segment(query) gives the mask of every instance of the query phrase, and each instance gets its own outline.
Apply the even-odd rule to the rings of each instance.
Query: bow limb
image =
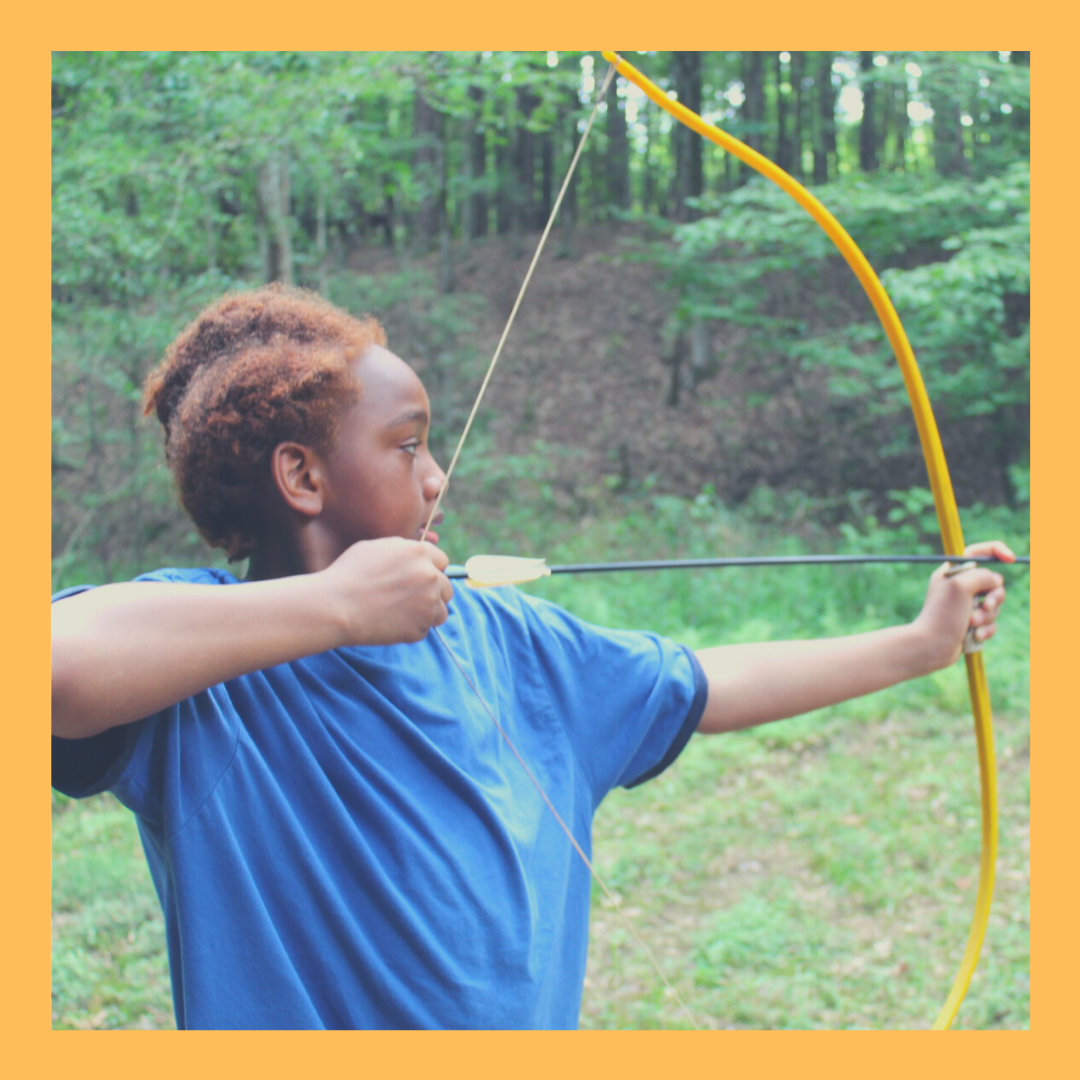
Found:
[[[727,133],[710,124],[664,92],[617,53],[605,51],[601,54],[624,76],[675,119],[732,154],[782,188],[808,212],[832,240],[861,283],[876,312],[896,356],[910,400],[931,487],[945,553],[954,556],[963,555],[964,545],[958,510],[941,441],[918,364],[897,313],[871,265],[845,229],[811,192],[770,160]],[[992,900],[997,848],[997,796],[990,700],[982,653],[966,654],[965,659],[978,750],[982,811],[982,849],[976,906],[963,958],[948,997],[933,1025],[935,1031],[949,1028],[965,995],[977,962],[988,920]]]

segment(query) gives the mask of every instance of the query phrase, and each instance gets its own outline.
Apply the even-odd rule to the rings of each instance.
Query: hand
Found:
[[[996,634],[996,618],[1006,595],[1003,577],[988,567],[980,566],[960,574],[946,577],[947,563],[935,571],[931,578],[924,606],[914,625],[923,635],[927,651],[927,670],[931,671],[948,666],[956,661],[962,653],[965,635],[971,628],[975,640],[981,644]],[[1001,541],[989,541],[966,546],[964,554],[968,556],[994,556],[1005,562],[1013,562],[1016,555]],[[977,597],[983,598],[980,606],[975,603]]]
[[[327,589],[342,628],[341,645],[374,645],[413,642],[423,639],[431,627],[441,625],[448,617],[448,605],[453,595],[453,585],[443,572],[449,561],[447,555],[432,543],[394,537],[356,543],[342,553],[334,563],[316,575]]]

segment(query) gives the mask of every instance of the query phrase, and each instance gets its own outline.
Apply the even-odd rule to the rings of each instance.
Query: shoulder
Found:
[[[239,584],[238,579],[229,571],[216,568],[162,568],[141,574],[131,580],[135,582],[161,582],[207,584]],[[93,589],[98,586],[87,583],[63,588],[52,594],[51,599],[54,603]]]
[[[456,580],[454,603],[467,620],[508,627],[517,627],[523,630],[576,626],[589,627],[569,612],[554,603],[526,593],[511,585],[494,587],[474,588]]]
[[[454,603],[465,624],[471,629],[505,641],[519,640],[533,650],[551,656],[557,655],[584,661],[604,657],[607,662],[617,653],[637,662],[660,658],[680,648],[651,631],[612,629],[589,622],[555,603],[522,591],[514,586],[475,589],[456,582]]]
[[[186,583],[203,584],[240,584],[239,580],[230,571],[212,567],[190,568],[173,568],[169,567],[156,570],[138,575],[133,581]]]

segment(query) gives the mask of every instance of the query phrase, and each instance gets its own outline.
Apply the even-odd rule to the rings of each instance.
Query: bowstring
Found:
[[[488,386],[533,273],[557,215],[601,103],[615,72],[615,65],[609,65],[609,69],[595,99],[594,105],[534,254],[492,358],[490,362],[445,475],[437,497],[421,536],[421,540],[425,540],[448,487],[449,482]]]
[[[421,535],[421,541],[425,540],[447,490],[449,482],[488,386],[532,276],[571,181],[577,164],[602,102],[616,71],[615,65],[611,63],[595,98],[593,107],[511,311],[476,397],[442,483],[437,497]],[[694,1030],[700,1030],[693,1015],[663,971],[652,953],[582,848],[516,747],[450,645],[437,627],[432,627],[438,639],[549,809],[577,853],[664,985],[685,1014]]]

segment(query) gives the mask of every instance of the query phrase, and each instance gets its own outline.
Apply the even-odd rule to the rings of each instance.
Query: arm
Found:
[[[64,738],[83,738],[144,717],[230,678],[337,647],[420,640],[431,626],[445,621],[453,587],[441,572],[448,563],[446,555],[432,544],[393,538],[354,544],[329,567],[316,573],[230,587],[144,582],[107,585],[53,604],[52,657],[52,732]]]
[[[698,729],[702,733],[721,733],[787,718],[867,694],[948,666],[960,656],[967,627],[975,626],[977,640],[986,641],[996,632],[995,616],[1005,597],[1002,576],[984,567],[946,578],[942,566],[932,576],[924,608],[914,623],[841,638],[739,645],[698,650],[697,654],[709,682],[709,698]],[[993,555],[1010,562],[1015,557],[1003,543],[969,545],[967,555]],[[982,608],[971,611],[975,595],[986,594]]]

